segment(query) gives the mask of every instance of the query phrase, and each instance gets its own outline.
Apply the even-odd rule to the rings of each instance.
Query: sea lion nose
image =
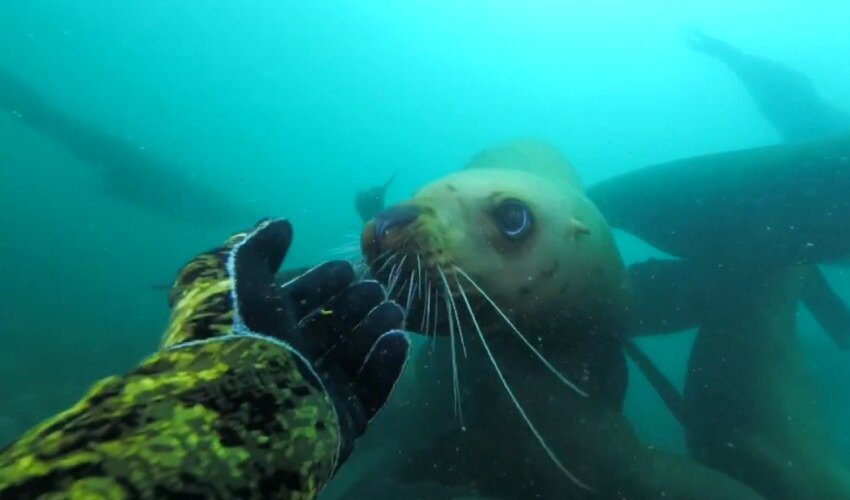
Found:
[[[375,216],[374,221],[375,240],[380,243],[394,229],[400,229],[414,222],[420,216],[420,209],[414,205],[398,205],[382,211]]]

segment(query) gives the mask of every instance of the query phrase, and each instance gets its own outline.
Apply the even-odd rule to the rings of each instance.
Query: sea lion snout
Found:
[[[374,237],[376,242],[380,244],[394,231],[404,228],[416,220],[421,213],[421,209],[415,205],[405,204],[407,205],[398,205],[382,211],[377,214],[374,219]]]

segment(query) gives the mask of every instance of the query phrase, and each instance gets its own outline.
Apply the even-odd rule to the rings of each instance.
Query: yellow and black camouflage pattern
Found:
[[[160,350],[126,375],[100,380],[75,406],[36,427],[0,453],[0,498],[293,498],[313,498],[333,473],[339,453],[340,427],[332,402],[311,370],[287,345],[267,337],[233,332],[232,279],[226,268],[231,249],[245,234],[231,238],[224,247],[196,258],[181,271],[171,292],[172,317]]]
[[[235,284],[227,269],[228,261],[237,245],[244,241],[248,233],[239,233],[230,237],[223,246],[197,256],[182,268],[171,287],[169,298],[171,313],[169,324],[162,338],[161,347],[166,348],[183,342],[206,339],[215,336],[233,335],[234,306],[232,302],[233,292]]]

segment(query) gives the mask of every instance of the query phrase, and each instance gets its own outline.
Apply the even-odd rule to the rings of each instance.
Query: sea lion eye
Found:
[[[495,212],[495,220],[500,230],[505,237],[511,239],[518,239],[526,235],[532,229],[532,215],[530,209],[523,203],[517,200],[511,199],[500,203]]]

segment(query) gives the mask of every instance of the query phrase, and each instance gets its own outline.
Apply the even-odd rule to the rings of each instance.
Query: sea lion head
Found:
[[[466,169],[428,184],[407,201],[386,210],[365,225],[361,240],[364,256],[377,278],[390,286],[392,295],[409,308],[408,327],[413,331],[427,323],[442,327],[452,318],[445,313],[452,302],[461,317],[473,311],[480,322],[501,321],[497,307],[517,325],[547,326],[554,334],[569,321],[609,321],[620,315],[626,301],[627,291],[624,268],[607,225],[596,207],[585,197],[572,170],[554,149],[541,143],[520,142],[490,150],[476,157]],[[444,308],[435,321],[424,318],[424,311],[439,308]]]

